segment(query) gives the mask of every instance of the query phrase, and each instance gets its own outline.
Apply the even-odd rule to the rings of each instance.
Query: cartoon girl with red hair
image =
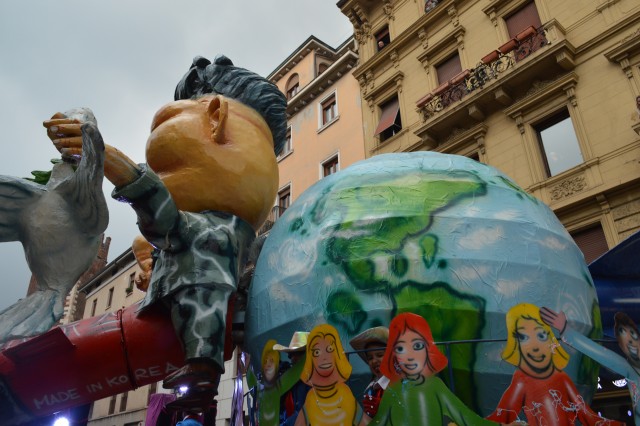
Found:
[[[445,415],[458,425],[495,425],[496,423],[482,418],[462,403],[436,375],[447,366],[448,360],[435,346],[429,325],[423,317],[410,313],[403,313],[396,316],[391,322],[389,329],[389,339],[381,367],[382,373],[390,379],[391,384],[384,393],[377,413],[370,425],[391,425],[430,425],[443,424]]]

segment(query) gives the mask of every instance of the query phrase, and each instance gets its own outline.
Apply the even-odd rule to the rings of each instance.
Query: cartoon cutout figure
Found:
[[[280,346],[272,339],[267,341],[263,349],[261,358],[262,374],[263,382],[259,383],[257,378],[250,368],[247,372],[247,383],[249,387],[257,389],[257,400],[258,424],[262,426],[277,425],[281,422],[279,421],[280,407],[280,400],[283,395],[296,384],[300,377],[305,361],[305,355],[288,370],[279,376],[280,353],[274,347]],[[306,344],[307,332],[296,332],[293,337],[293,345],[300,345],[299,348],[304,348]]]
[[[303,406],[310,387],[300,380],[301,369],[296,376],[297,380],[293,386],[281,397],[280,404],[280,426],[293,426],[299,413]],[[292,365],[304,365],[304,360],[309,333],[299,331],[294,333],[288,347],[278,344],[273,347],[274,350],[286,353]]]
[[[373,418],[377,412],[380,401],[389,382],[388,378],[382,374],[381,369],[382,362],[387,344],[389,331],[387,327],[380,326],[365,330],[350,340],[350,344],[352,348],[358,351],[368,350],[365,352],[358,352],[358,354],[369,367],[372,375],[371,381],[365,389],[362,399],[362,406],[366,415]]]
[[[523,303],[512,307],[506,314],[507,329],[508,333],[506,346],[502,354],[504,360],[518,367],[513,376],[511,384],[504,393],[495,411],[488,418],[496,421],[511,422],[518,419],[518,414],[523,410],[529,425],[562,426],[572,426],[579,420],[582,425],[625,425],[623,423],[602,418],[589,407],[578,392],[570,377],[562,371],[568,363],[569,355],[559,344],[550,327],[542,321],[539,308],[535,305]]]
[[[543,321],[559,331],[561,341],[586,355],[610,370],[625,377],[627,381],[634,409],[634,416],[635,424],[640,425],[640,391],[638,387],[640,383],[640,333],[634,321],[626,314],[622,312],[616,313],[614,317],[614,329],[619,346],[627,359],[593,341],[569,327],[564,312],[557,313],[543,306],[540,311]]]
[[[314,425],[341,425],[341,426],[362,424],[362,412],[350,389],[345,383],[350,376],[352,369],[344,351],[337,331],[332,325],[322,324],[313,328],[310,332],[305,363],[300,377],[302,381],[309,385],[311,389],[307,394],[304,405],[296,420],[295,426]]]
[[[237,285],[257,231],[268,215],[277,191],[278,175],[276,156],[281,150],[286,136],[286,98],[271,82],[247,70],[235,67],[229,58],[218,56],[213,64],[201,57],[195,58],[191,67],[176,88],[175,101],[162,107],[154,117],[146,149],[147,164],[137,164],[115,148],[105,145],[104,174],[115,186],[112,197],[130,204],[136,213],[141,234],[159,250],[150,279],[148,290],[139,310],[141,316],[149,309],[166,308],[185,351],[185,366],[166,378],[163,384],[166,388],[190,387],[187,394],[171,404],[175,408],[206,409],[216,394],[220,376],[224,369],[223,357],[228,302]],[[56,148],[68,157],[82,155],[80,123],[57,114],[44,124]]]
[[[446,386],[436,374],[446,367],[448,360],[435,346],[429,325],[423,317],[412,313],[403,313],[396,316],[391,322],[389,328],[389,338],[381,369],[383,374],[389,378],[391,383],[383,395],[377,414],[369,425],[441,425],[445,415],[458,425],[496,425],[493,421],[484,419],[463,404]]]

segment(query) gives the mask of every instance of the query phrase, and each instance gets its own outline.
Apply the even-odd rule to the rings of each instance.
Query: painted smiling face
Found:
[[[311,347],[311,351],[314,374],[313,373],[312,381],[314,385],[325,386],[336,382],[337,369],[336,368],[336,346],[334,338],[330,336],[316,338]]]
[[[640,366],[640,337],[636,331],[632,328],[624,325],[619,325],[617,331],[617,338],[619,346],[630,362],[636,366]]]
[[[415,379],[420,375],[427,376],[431,375],[432,373],[428,365],[427,343],[421,335],[411,330],[406,330],[399,338],[393,348],[396,364],[400,369],[402,378]]]
[[[516,328],[516,337],[518,341],[521,358],[519,366],[527,375],[540,378],[546,377],[553,372],[552,345],[551,338],[548,331],[539,323],[532,319],[519,319]]]

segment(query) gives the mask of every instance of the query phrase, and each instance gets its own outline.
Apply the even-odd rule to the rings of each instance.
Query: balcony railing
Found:
[[[270,231],[274,224],[277,219],[279,219],[286,210],[286,208],[279,206],[274,206],[271,210],[265,222],[259,230],[258,235],[264,234]]]
[[[543,26],[537,29],[531,26],[503,45],[496,50],[483,57],[479,64],[474,68],[463,71],[448,81],[442,84],[432,92],[418,100],[416,105],[426,119],[441,111],[454,103],[459,101],[468,94],[483,87],[489,81],[497,79],[499,75],[514,67],[516,63],[526,58],[536,51],[549,44]]]

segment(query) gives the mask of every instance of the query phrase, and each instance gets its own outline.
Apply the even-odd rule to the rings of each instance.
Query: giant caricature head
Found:
[[[504,360],[518,367],[528,375],[541,378],[549,376],[556,369],[563,370],[569,362],[569,354],[561,347],[551,329],[541,318],[539,307],[531,304],[523,303],[513,307],[506,313],[507,333],[507,344],[501,356]]]
[[[631,364],[636,367],[640,367],[640,334],[634,321],[626,314],[622,312],[617,312],[614,317],[614,329],[619,346]]]
[[[213,64],[200,56],[176,87],[175,102],[168,104],[156,113],[146,148],[147,163],[161,179],[170,192],[177,206],[182,210],[194,212],[213,210],[229,212],[245,220],[256,229],[264,222],[272,206],[278,183],[278,171],[275,155],[281,151],[286,132],[286,98],[271,82],[249,71],[235,67],[227,57],[218,57]]]

